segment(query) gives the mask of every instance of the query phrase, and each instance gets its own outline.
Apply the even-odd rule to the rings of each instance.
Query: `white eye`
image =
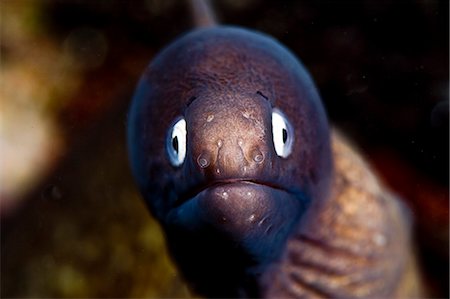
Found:
[[[182,118],[177,121],[169,131],[166,142],[166,148],[170,161],[173,166],[180,166],[184,162],[186,154],[186,136],[187,138],[186,122],[184,118]]]
[[[287,119],[281,111],[275,108],[273,109],[272,115],[272,119],[273,141],[274,145],[277,155],[286,158],[290,154],[292,150],[293,140],[293,131],[292,127]]]

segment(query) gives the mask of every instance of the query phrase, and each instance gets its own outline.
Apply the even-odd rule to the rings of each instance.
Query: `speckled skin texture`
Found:
[[[407,266],[409,229],[401,208],[393,197],[382,190],[365,165],[340,142],[334,141],[333,153],[326,116],[314,84],[305,69],[291,53],[268,36],[248,30],[230,27],[216,27],[194,31],[177,40],[158,55],[143,75],[136,92],[130,113],[129,144],[133,172],[149,208],[165,230],[169,248],[181,271],[196,293],[210,297],[329,297],[387,297],[399,294],[400,281]],[[292,124],[294,136],[293,151],[286,159],[276,155],[272,139],[271,113],[273,108],[280,109]],[[185,117],[187,125],[187,158],[180,167],[171,166],[167,157],[165,144],[169,128],[179,117]]]
[[[288,241],[280,261],[274,264],[261,283],[264,297],[281,298],[412,298],[421,297],[422,292],[415,261],[411,249],[410,231],[411,227],[410,215],[402,203],[379,182],[370,168],[341,135],[333,132],[333,154],[336,172],[330,197],[325,201],[313,203],[302,219],[294,234]]]

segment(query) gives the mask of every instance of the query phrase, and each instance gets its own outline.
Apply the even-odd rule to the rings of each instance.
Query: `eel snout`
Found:
[[[201,97],[191,104],[187,110],[187,123],[189,135],[188,142],[188,153],[190,153],[192,172],[200,172],[208,182],[230,179],[267,178],[269,171],[268,167],[273,167],[274,152],[270,128],[271,107],[267,101],[259,97],[255,95],[247,97],[242,97],[225,94]],[[223,98],[232,97],[227,101],[213,103],[212,99]]]

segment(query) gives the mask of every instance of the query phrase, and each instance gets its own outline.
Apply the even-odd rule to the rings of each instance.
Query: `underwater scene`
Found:
[[[1,298],[199,298],[205,296],[189,283],[177,266],[180,248],[166,243],[166,226],[139,190],[145,189],[132,173],[128,144],[131,103],[140,79],[150,63],[164,47],[198,25],[187,0],[142,0],[136,1],[106,0],[5,0],[0,3],[1,22],[0,99],[0,142]],[[210,0],[217,23],[256,30],[273,37],[293,53],[307,69],[318,90],[332,132],[339,132],[368,163],[376,176],[405,205],[411,232],[411,251],[417,261],[416,270],[426,297],[444,298],[449,296],[449,4],[447,0],[416,1],[374,0],[316,1]],[[175,149],[174,166],[179,164],[180,139],[173,136],[168,145]],[[169,175],[162,167],[146,179],[152,183]],[[155,80],[182,69],[175,60]],[[282,123],[283,130],[278,137],[283,142],[289,139],[289,123]],[[192,96],[187,105],[191,109],[200,109],[200,101]],[[208,168],[210,161],[200,155],[197,162],[201,168]],[[279,149],[275,143],[277,155],[286,158],[292,149]],[[196,273],[200,266],[187,261],[188,271]],[[318,292],[323,297],[339,297],[339,293]],[[264,156],[254,151],[254,162],[260,163]],[[285,113],[274,109],[274,115],[283,121]],[[260,249],[272,240],[263,244],[255,241],[256,252]],[[265,91],[259,92],[259,99],[271,97]],[[214,242],[192,238],[186,242]],[[160,123],[172,122],[161,115]],[[134,163],[147,165],[146,159]],[[215,252],[209,252],[208,257],[215,257]],[[218,262],[224,257],[217,252]],[[166,150],[164,140],[160,151]],[[172,103],[172,98],[160,104]],[[208,124],[215,116],[208,116]]]

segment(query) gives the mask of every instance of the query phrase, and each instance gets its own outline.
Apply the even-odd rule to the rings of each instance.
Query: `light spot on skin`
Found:
[[[223,144],[222,140],[220,138],[217,142],[218,149],[219,148],[221,148]]]
[[[245,194],[249,197],[251,197],[252,196],[252,192],[249,191]]]
[[[217,175],[218,174],[220,174],[220,169],[218,167],[216,170]]]
[[[248,220],[249,222],[253,222],[255,219],[255,215],[253,214],[249,216]]]
[[[373,242],[378,246],[381,247],[386,245],[386,240],[385,236],[384,236],[381,234],[375,234],[373,238]]]
[[[249,112],[246,111],[242,113],[243,117],[247,119],[251,116],[250,115]]]
[[[224,191],[223,191],[221,195],[222,195],[222,198],[227,199],[228,199],[228,192]]]
[[[267,217],[265,217],[259,221],[258,226],[260,226],[264,224],[267,219]]]
[[[214,119],[214,115],[208,115],[206,120],[208,123],[212,121]]]
[[[272,231],[272,227],[274,226],[270,225],[266,228],[265,233],[266,234],[268,234]]]

